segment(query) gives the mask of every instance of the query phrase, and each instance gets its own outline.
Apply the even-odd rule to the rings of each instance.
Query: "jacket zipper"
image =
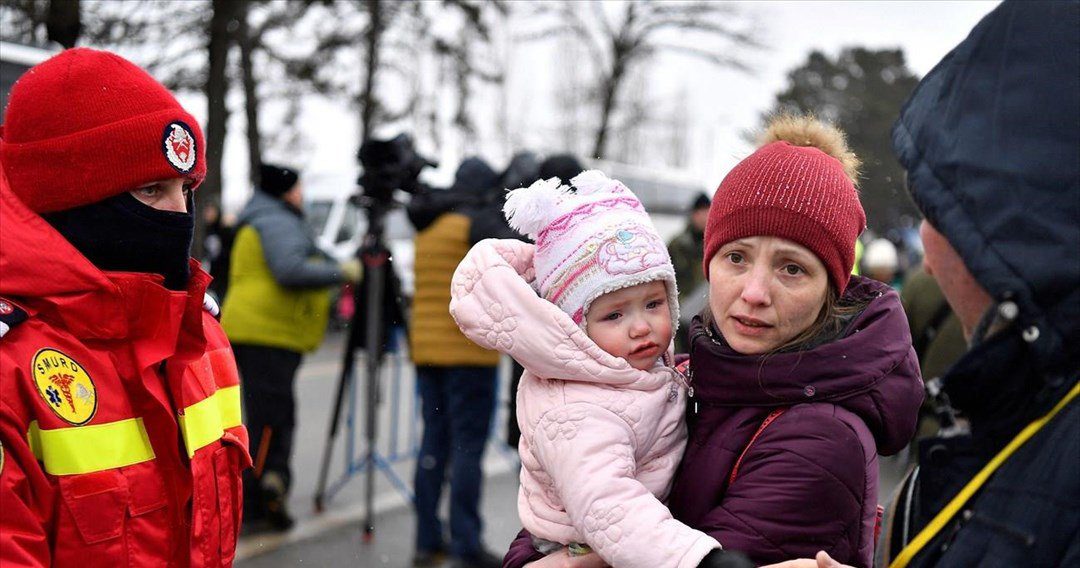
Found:
[[[699,331],[690,336],[689,353],[690,358],[687,368],[688,394],[689,401],[692,403],[690,406],[692,416],[696,417],[699,412],[699,402],[695,399],[694,386],[694,377],[695,359],[693,354],[697,337],[701,336],[703,332]]]
[[[699,411],[699,402],[695,400],[693,384],[694,384],[694,363],[695,359],[693,354],[697,338],[703,336],[708,337],[713,344],[719,346],[724,346],[713,336],[709,324],[703,324],[703,330],[698,331],[691,335],[689,348],[690,361],[687,368],[688,392],[689,399],[692,404],[688,406],[691,416],[696,417]]]

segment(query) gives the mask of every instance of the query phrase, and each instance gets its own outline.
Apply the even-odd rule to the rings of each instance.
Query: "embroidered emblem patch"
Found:
[[[33,375],[38,392],[49,407],[63,420],[73,425],[84,425],[92,419],[97,409],[97,398],[96,387],[86,370],[76,361],[67,355],[55,349],[46,348],[38,351],[34,357],[32,367]]]
[[[195,137],[190,127],[183,122],[175,121],[166,126],[163,135],[162,148],[166,158],[175,169],[181,173],[188,173],[194,169],[197,154]]]

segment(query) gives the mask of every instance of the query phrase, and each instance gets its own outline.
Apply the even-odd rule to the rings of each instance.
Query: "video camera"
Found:
[[[409,193],[417,193],[423,188],[417,177],[425,167],[436,167],[438,163],[421,156],[415,149],[411,137],[403,133],[390,140],[369,139],[362,144],[357,156],[364,170],[358,181],[368,205],[387,206],[392,203],[394,189],[400,189]]]

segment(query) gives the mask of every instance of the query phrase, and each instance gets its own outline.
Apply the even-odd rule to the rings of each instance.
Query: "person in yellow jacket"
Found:
[[[415,475],[417,539],[413,566],[439,566],[447,551],[463,566],[501,566],[501,559],[485,549],[481,543],[482,527],[479,505],[482,478],[481,460],[494,408],[499,353],[478,347],[463,335],[449,314],[450,282],[455,269],[474,243],[485,238],[520,238],[506,223],[501,211],[503,193],[497,173],[480,158],[468,158],[461,163],[451,189],[431,191],[414,196],[407,212],[418,233],[415,239],[415,291],[410,330],[411,356],[415,365],[424,426]],[[443,541],[443,528],[437,514],[444,481],[450,472],[450,550]]]
[[[331,287],[344,281],[359,282],[361,270],[357,259],[339,265],[318,249],[303,217],[303,189],[297,171],[264,163],[260,170],[260,184],[240,215],[231,257],[230,286],[222,307],[222,325],[233,346],[242,379],[247,424],[251,437],[250,446],[254,469],[245,474],[245,523],[252,528],[267,523],[272,530],[287,530],[294,523],[284,507],[291,479],[290,460],[295,422],[294,378],[303,354],[317,348],[322,342],[329,316]]]

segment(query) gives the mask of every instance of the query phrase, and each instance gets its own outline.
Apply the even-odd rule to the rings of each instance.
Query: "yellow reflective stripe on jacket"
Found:
[[[196,450],[206,446],[221,438],[225,430],[241,425],[240,396],[240,386],[234,386],[220,389],[209,397],[184,409],[184,413],[179,416],[180,426],[189,458],[193,457]]]
[[[141,417],[94,425],[42,430],[36,421],[31,422],[27,435],[30,446],[36,458],[41,461],[46,472],[53,475],[66,475],[83,474],[132,465],[154,459],[155,455]]]
[[[950,523],[953,518],[980,489],[996,470],[1003,464],[1022,446],[1037,433],[1066,406],[1080,394],[1080,383],[1077,383],[1055,406],[1050,412],[1029,424],[969,481],[961,490],[920,532],[914,539],[903,548],[889,566],[889,568],[906,568],[915,557],[928,544]]]

